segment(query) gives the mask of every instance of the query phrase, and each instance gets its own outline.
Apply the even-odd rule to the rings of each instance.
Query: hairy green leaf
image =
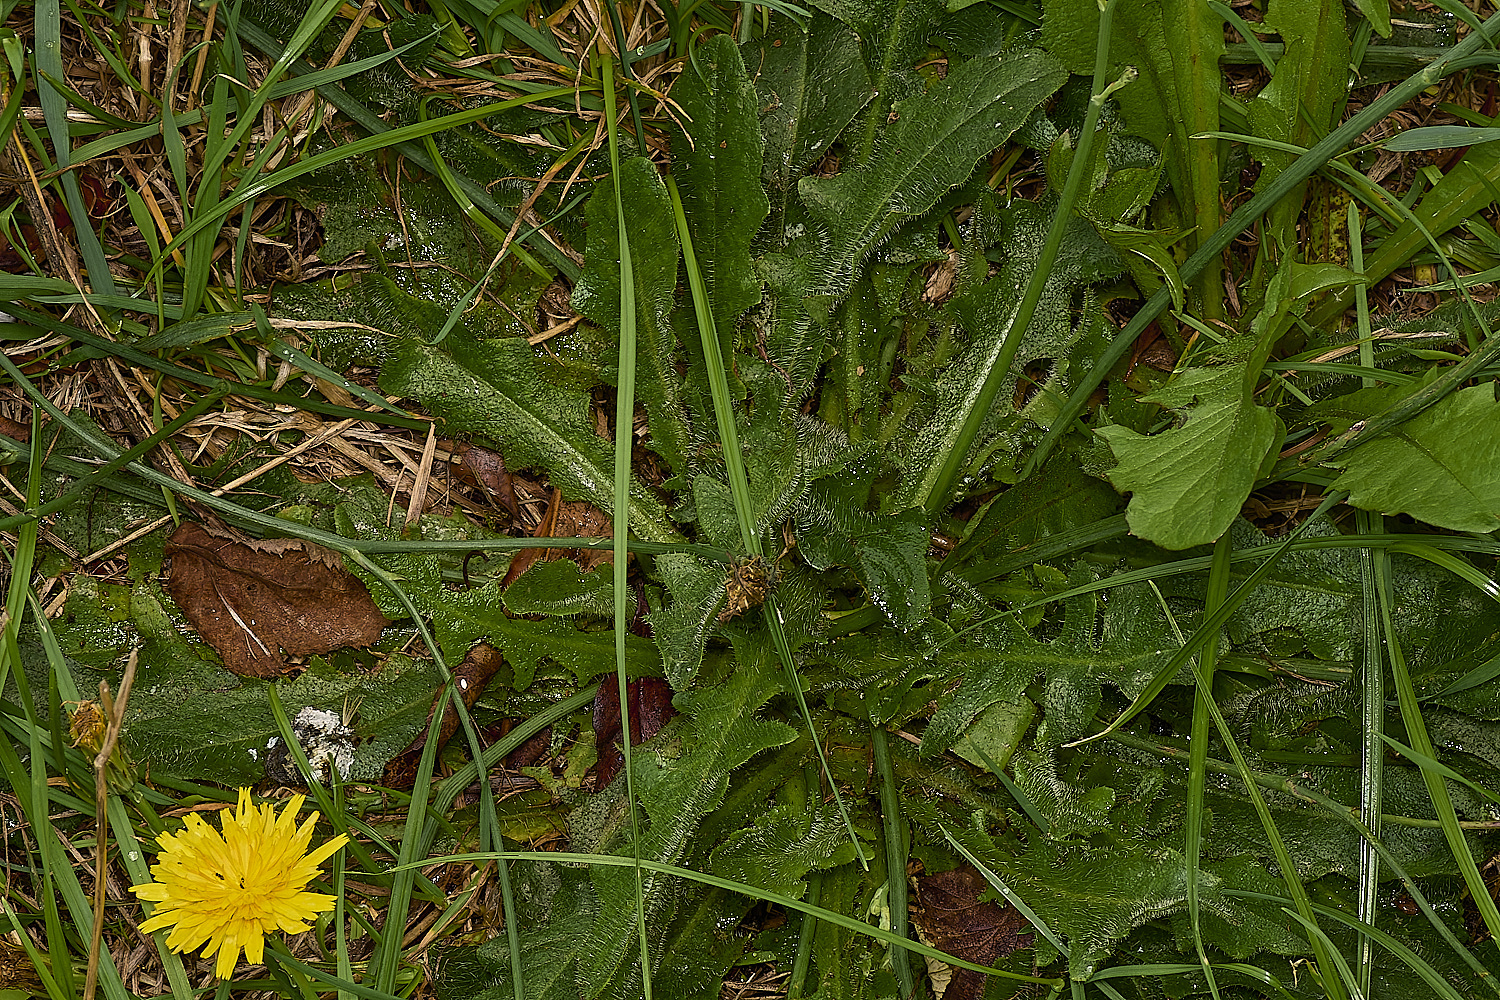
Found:
[[[1500,528],[1500,410],[1492,384],[1487,383],[1453,393],[1389,433],[1376,438],[1330,463],[1344,470],[1333,487],[1350,490],[1353,506],[1384,513],[1407,513],[1423,521],[1452,530],[1487,533]]]
[[[557,388],[544,381],[537,370],[533,350],[523,339],[471,340],[456,332],[439,348],[408,339],[396,349],[380,380],[385,391],[419,399],[428,410],[446,421],[452,430],[480,434],[498,443],[514,466],[537,465],[546,469],[567,498],[588,501],[608,513],[613,507],[612,457],[607,443],[594,432],[588,395]],[[643,539],[665,541],[680,538],[660,502],[638,483],[633,486],[629,515],[632,531]]]
[[[805,560],[820,571],[839,564],[854,569],[872,601],[899,630],[908,631],[919,626],[928,616],[931,600],[926,559],[930,536],[924,513],[916,507],[897,514],[870,514],[851,506],[835,487],[816,488],[799,514],[798,544]]]
[[[687,690],[701,665],[708,638],[718,629],[716,616],[724,595],[727,567],[684,553],[669,553],[656,558],[657,569],[673,600],[668,606],[653,613],[650,618],[655,640],[662,653],[665,676],[675,690]]]
[[[923,754],[946,751],[979,713],[1014,696],[1039,676],[1043,679],[1043,706],[1050,740],[1059,743],[1082,736],[1102,703],[1101,685],[1110,684],[1131,698],[1142,690],[1169,657],[1175,640],[1171,638],[1155,595],[1143,584],[1112,588],[1107,601],[1092,592],[1068,599],[1059,635],[1047,642],[1034,638],[1015,616],[1004,616],[981,632],[968,651],[942,654],[936,662],[951,675],[962,675],[963,681],[951,695],[941,699],[923,737]],[[1077,585],[1090,581],[1090,571],[1080,563],[1068,582]]]
[[[862,164],[869,160],[893,103],[920,92],[923,83],[912,67],[920,60],[930,32],[944,13],[943,5],[935,0],[816,0],[813,5],[850,26],[864,43],[862,53],[867,67],[872,99],[864,116],[844,137],[854,162]]]
[[[764,147],[758,119],[759,104],[738,49],[729,35],[718,35],[697,49],[691,65],[673,89],[673,97],[692,126],[689,132],[673,129],[674,167],[698,265],[706,288],[723,357],[732,358],[735,328],[740,316],[761,300],[760,285],[750,257],[751,242],[770,208],[761,180]],[[703,372],[701,339],[685,337],[682,342]]]
[[[805,877],[812,871],[852,862],[856,854],[839,817],[833,809],[817,809],[810,816],[806,809],[792,810],[783,804],[757,812],[753,824],[732,834],[713,849],[709,870],[716,874],[785,895],[801,897],[806,889]]]
[[[657,738],[642,745],[634,756],[635,786],[649,821],[640,845],[640,856],[671,863],[681,860],[700,821],[722,801],[732,771],[763,750],[790,742],[797,732],[784,724],[756,718],[757,709],[779,689],[779,675],[767,648],[758,657],[742,647],[739,665],[717,683],[676,697],[687,719],[681,726],[670,726]],[[590,934],[594,948],[579,964],[584,996],[598,997],[615,978],[635,950],[636,884],[628,868],[595,868],[592,875],[603,905]],[[658,913],[676,891],[674,880],[652,874],[644,879],[648,913]]]
[[[858,37],[841,23],[819,10],[804,29],[781,14],[774,15],[770,29],[750,43],[743,53],[759,98],[764,151],[762,178],[770,200],[771,245],[784,246],[790,238],[786,231],[788,203],[795,195],[797,180],[811,168],[871,97],[868,75],[861,57]]]
[[[534,564],[511,583],[504,593],[505,609],[516,615],[566,616],[584,614],[607,616],[613,612],[613,583],[609,564],[602,564],[587,573],[582,572],[575,561],[568,559],[549,559]]]
[[[1149,437],[1117,425],[1096,430],[1109,444],[1119,463],[1108,475],[1120,491],[1133,493],[1126,513],[1132,532],[1168,549],[1187,548],[1214,540],[1227,529],[1246,499],[1264,459],[1282,435],[1275,411],[1254,404],[1245,385],[1244,364],[1214,369],[1188,369],[1160,391],[1142,399],[1184,411],[1185,424]]]
[[[1076,368],[1089,364],[1087,357],[1073,359],[1076,345],[1104,333],[1104,318],[1094,297],[1084,293],[1080,319],[1075,325],[1073,300],[1080,286],[1104,280],[1124,270],[1118,256],[1101,239],[1087,220],[1070,218],[1054,266],[1045,283],[1039,305],[1016,350],[1009,377],[968,455],[974,473],[987,455],[1001,468],[1013,461],[1020,448],[1019,429],[1027,418],[1045,426],[1054,419],[1058,403],[1076,377]],[[1007,257],[998,274],[949,302],[949,309],[974,339],[969,348],[943,370],[937,384],[932,413],[914,412],[909,422],[914,435],[909,446],[908,471],[895,497],[898,505],[922,503],[976,406],[987,374],[999,361],[1024,291],[1046,237],[1055,206],[1022,201],[1003,213],[1007,231],[1000,245]],[[1044,384],[1020,389],[1032,399],[1020,409],[1004,400],[1015,400],[1019,384],[1016,375],[1034,362],[1046,368]]]
[[[829,179],[803,178],[798,190],[814,216],[828,228],[830,243],[822,281],[830,294],[839,295],[848,289],[862,260],[904,220],[928,212],[944,193],[970,176],[978,159],[1002,144],[1024,123],[1033,110],[1062,84],[1067,74],[1053,58],[1033,49],[1009,53],[998,64],[980,57],[965,63],[929,91],[895,105],[896,121],[888,127],[867,164]]]
[[[1067,937],[1071,950],[1069,969],[1075,979],[1088,979],[1119,940],[1141,924],[1173,913],[1186,903],[1186,873],[1182,856],[1171,848],[1137,849],[1106,848],[1098,850],[1060,846],[1039,838],[1026,855],[1001,862],[998,871],[1009,887],[1055,931]]]
[[[1056,841],[1109,829],[1109,813],[1115,803],[1115,791],[1107,785],[1088,786],[1069,781],[1068,776],[1060,775],[1055,751],[1045,747],[1041,752],[1019,751],[1014,759],[1016,784],[1048,822],[1047,836]]]
[[[651,161],[638,156],[622,162],[619,176],[601,181],[589,201],[587,215],[589,236],[584,267],[571,296],[575,310],[597,324],[619,335],[621,302],[618,222],[614,200],[614,187],[618,182],[623,202],[630,207],[627,216],[638,317],[636,328],[637,391],[648,412],[652,446],[675,471],[685,469],[690,435],[674,353],[676,341],[669,319],[676,293],[679,251],[670,198]]]

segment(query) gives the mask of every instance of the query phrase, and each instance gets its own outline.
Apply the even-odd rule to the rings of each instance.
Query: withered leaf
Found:
[[[583,502],[563,501],[559,491],[555,490],[547,514],[532,535],[537,538],[560,537],[594,537],[609,536],[613,531],[612,520],[595,506]],[[535,563],[561,557],[573,559],[584,573],[605,562],[613,562],[613,552],[608,549],[554,549],[540,548],[520,550],[513,559],[501,588],[506,588]]]
[[[473,480],[477,484],[483,486],[493,499],[494,503],[513,517],[518,517],[520,512],[513,478],[500,454],[491,450],[461,442],[452,451],[461,478]]]
[[[252,540],[194,523],[184,523],[173,533],[164,550],[172,562],[166,588],[203,639],[218,652],[228,669],[241,676],[272,679],[292,671],[283,657],[322,654],[343,647],[366,647],[376,641],[387,623],[361,581],[346,570],[338,554],[322,547],[294,539]]]
[[[503,653],[482,641],[472,648],[460,665],[453,670],[455,686],[466,707],[470,709],[503,663]],[[387,763],[382,780],[386,787],[408,790],[414,787],[420,762],[428,737],[428,725],[424,726],[412,743]],[[440,749],[459,728],[459,713],[449,699],[439,725],[438,744]],[[440,692],[435,696],[432,708],[436,708]]]
[[[926,942],[952,955],[980,964],[993,966],[998,960],[1032,944],[1026,920],[1014,907],[981,900],[989,887],[981,874],[971,866],[956,870],[918,877],[916,883],[919,907],[912,917]],[[971,970],[955,968],[940,1000],[981,1000],[985,991],[985,975]]]
[[[614,780],[624,763],[623,753],[618,744],[622,735],[622,725],[617,677],[609,676],[601,684],[594,703],[593,719],[598,757],[596,787],[602,789]],[[677,713],[672,703],[672,689],[664,679],[652,677],[644,677],[627,682],[631,745],[636,746],[656,735]]]

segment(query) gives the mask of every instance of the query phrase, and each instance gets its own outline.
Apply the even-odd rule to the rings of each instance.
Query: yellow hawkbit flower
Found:
[[[183,831],[158,837],[162,850],[151,870],[154,881],[130,887],[140,899],[157,904],[140,929],[146,932],[172,927],[166,942],[173,951],[186,952],[205,944],[203,957],[217,952],[215,975],[222,980],[231,977],[242,948],[249,963],[264,963],[264,935],[275,930],[296,933],[310,929],[311,918],[334,907],[334,896],[305,890],[308,882],[320,874],[319,865],[349,841],[342,833],[312,852],[306,854],[318,815],[315,811],[298,828],[294,822],[305,796],[292,796],[278,818],[273,805],[251,806],[249,788],[239,789],[238,809],[221,811],[222,835],[196,814],[187,815]]]

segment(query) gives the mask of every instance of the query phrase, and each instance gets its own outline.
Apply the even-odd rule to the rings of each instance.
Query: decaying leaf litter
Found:
[[[5,640],[11,937],[50,996],[96,987],[111,996],[185,994],[214,980],[211,964],[133,932],[144,915],[108,882],[100,948],[93,948],[94,756],[122,720],[124,748],[107,771],[108,859],[128,885],[145,882],[155,835],[251,786],[277,798],[265,757],[300,768],[303,709],[323,711],[355,734],[340,784],[307,788],[332,832],[352,837],[325,880],[343,906],[235,980],[264,993],[360,988],[464,996],[1026,996],[1471,996],[1493,987],[1495,906],[1495,439],[1488,283],[1497,261],[1492,28],[1463,7],[1381,4],[943,5],[901,0],[793,8],[275,4],[111,10],[46,3],[9,10],[7,288],[5,527],[14,533]],[[140,671],[121,720],[64,726],[133,649]],[[448,853],[546,851],[548,858],[421,863]],[[599,547],[622,510],[631,553]]]

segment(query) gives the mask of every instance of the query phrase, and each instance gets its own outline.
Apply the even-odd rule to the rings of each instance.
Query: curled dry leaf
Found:
[[[452,448],[453,460],[460,477],[483,487],[493,499],[494,503],[515,518],[521,516],[517,499],[514,478],[506,466],[503,457],[497,452],[467,443],[460,443]]]
[[[202,638],[220,654],[226,667],[237,675],[273,679],[291,671],[284,657],[320,654],[344,647],[367,647],[377,640],[387,623],[361,581],[346,570],[336,552],[295,539],[252,540],[194,523],[184,523],[171,535],[164,552],[173,561],[166,588]]]
[[[503,662],[503,653],[482,641],[474,647],[453,671],[455,686],[466,707],[471,709]],[[432,711],[429,710],[429,721],[408,746],[387,763],[381,783],[388,787],[408,790],[414,787],[422,755],[427,741]],[[457,710],[449,699],[440,723],[437,738],[440,749],[457,730],[460,722]],[[442,694],[440,690],[434,698],[433,710]]]
[[[923,941],[952,955],[984,965],[993,965],[999,960],[1032,944],[1028,922],[1014,907],[982,899],[989,887],[982,875],[972,867],[966,866],[956,870],[918,877],[915,881],[919,908],[912,916]],[[952,975],[944,990],[936,989],[938,976],[934,974],[934,992],[943,1000],[977,1000],[984,996],[986,976],[968,969],[950,969]]]

